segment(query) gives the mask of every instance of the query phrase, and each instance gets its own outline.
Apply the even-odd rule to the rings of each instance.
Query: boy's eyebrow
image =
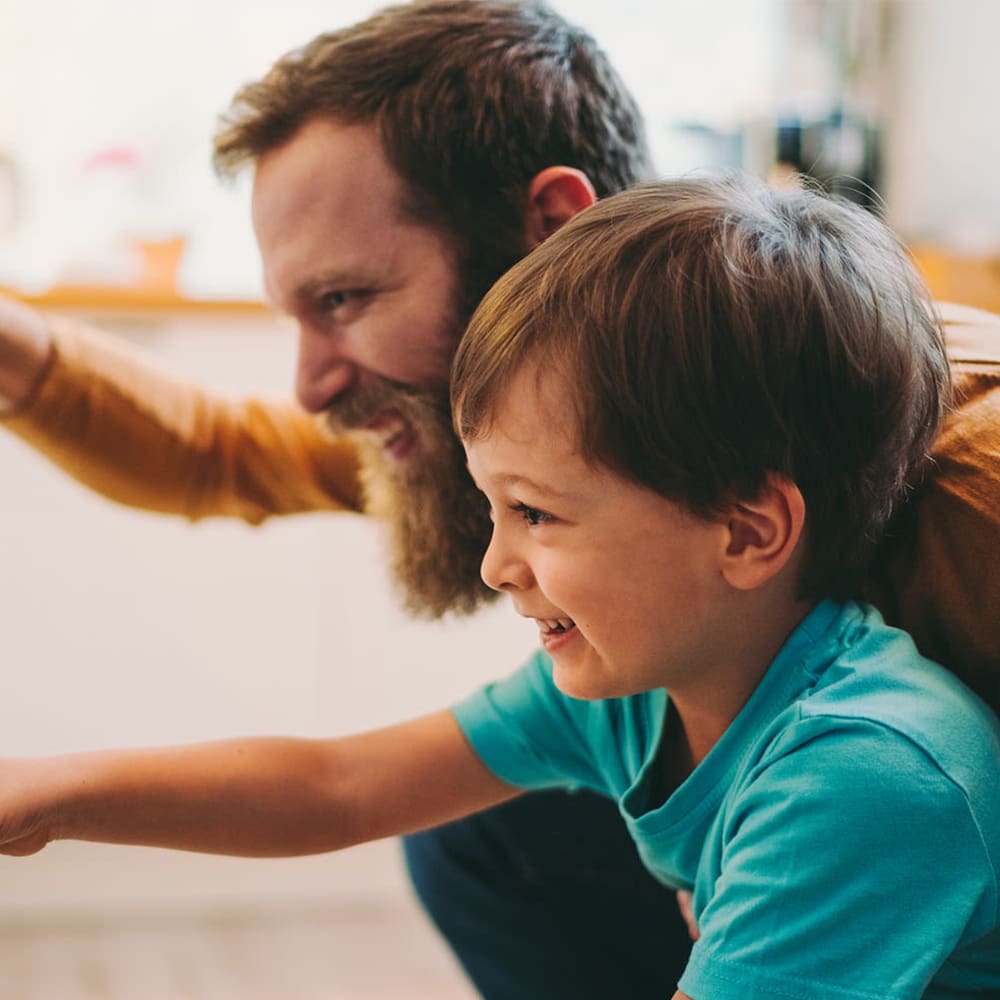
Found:
[[[529,477],[512,473],[508,473],[496,476],[498,484],[508,488],[526,487],[537,493],[543,494],[553,498],[563,500],[572,498],[574,494],[558,490],[553,487],[539,483]]]

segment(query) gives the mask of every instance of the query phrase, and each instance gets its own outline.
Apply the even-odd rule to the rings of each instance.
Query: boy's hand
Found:
[[[43,804],[46,790],[53,777],[47,773],[43,761],[6,759],[0,763],[0,854],[12,856],[26,856],[40,851],[53,837],[48,809]]]

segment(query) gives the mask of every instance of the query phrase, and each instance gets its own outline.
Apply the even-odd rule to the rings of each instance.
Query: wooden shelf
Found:
[[[214,312],[266,314],[271,311],[265,303],[248,300],[210,299],[190,299],[168,290],[80,285],[59,285],[37,294],[27,295],[16,290],[0,288],[2,292],[40,309],[77,310],[110,310],[162,312]]]

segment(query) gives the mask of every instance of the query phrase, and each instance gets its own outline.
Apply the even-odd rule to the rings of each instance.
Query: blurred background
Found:
[[[208,155],[215,118],[241,83],[263,73],[277,55],[322,31],[362,18],[377,6],[368,0],[305,0],[249,5],[232,0],[91,0],[83,5],[61,0],[0,1],[0,283],[36,293],[63,284],[173,286],[190,298],[257,299],[257,263],[246,209],[248,185],[220,186],[211,170]],[[992,49],[1000,32],[1000,6],[993,0],[756,0],[562,0],[558,9],[590,29],[612,56],[646,110],[659,171],[668,174],[715,166],[739,166],[767,176],[783,164],[815,174],[835,188],[883,201],[888,218],[913,245],[963,256],[988,256],[1000,250],[1000,187],[994,177],[1000,145],[994,102],[1000,87],[1000,67]]]
[[[377,535],[362,518],[308,515],[258,527],[215,522],[192,525],[116,507],[87,493],[0,432],[0,621],[5,669],[0,711],[0,754],[18,755],[273,732],[328,736],[384,723],[442,706],[517,665],[534,645],[533,631],[502,606],[471,620],[418,625],[399,614],[384,576]],[[226,391],[288,394],[295,346],[290,331],[260,305],[259,266],[250,228],[248,181],[222,186],[208,161],[214,120],[240,84],[263,73],[278,55],[323,31],[360,19],[380,5],[362,0],[284,0],[279,4],[248,4],[240,0],[32,0],[0,0],[0,284],[50,310],[74,314],[146,350],[157,362]],[[644,106],[660,174],[738,166],[777,180],[799,170],[882,213],[910,244],[938,297],[1000,309],[1000,118],[999,2],[991,0],[558,0],[558,10],[593,31]],[[352,929],[370,919],[377,934],[395,934],[396,960],[380,972],[435,984],[428,996],[467,996],[452,965],[414,910],[394,844],[375,844],[326,858],[252,862],[60,842],[28,860],[0,859],[0,997],[222,997],[191,971],[204,927],[257,927],[233,952],[261,987],[239,996],[312,996],[289,977],[294,963],[274,942],[305,941],[318,927],[342,929],[316,938],[327,996],[419,996],[370,974],[347,988]],[[95,927],[132,943],[106,948],[129,966],[100,959]],[[187,973],[162,965],[163,948],[187,949]],[[159,928],[157,946],[120,936],[135,927]],[[177,927],[195,928],[195,938],[170,939]]]

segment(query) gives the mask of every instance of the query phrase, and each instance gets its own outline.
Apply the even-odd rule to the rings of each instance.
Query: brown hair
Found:
[[[804,598],[855,594],[873,548],[924,459],[950,395],[949,370],[940,329],[925,290],[898,241],[874,215],[809,191],[781,192],[734,177],[669,182],[635,188],[584,211],[503,277],[478,308],[456,356],[452,389],[456,428],[466,441],[488,432],[507,383],[526,361],[566,373],[577,402],[581,454],[709,518],[722,513],[733,502],[758,496],[770,471],[796,482],[807,504],[806,549],[799,588]]]
[[[371,122],[377,127],[388,159],[409,186],[415,202],[407,207],[418,220],[438,227],[458,241],[461,255],[477,254],[487,243],[502,249],[485,286],[525,252],[522,224],[528,183],[542,169],[555,165],[575,167],[587,174],[599,196],[614,193],[650,175],[643,121],[632,97],[594,40],[541,3],[494,0],[425,0],[387,8],[356,25],[322,35],[282,57],[262,79],[241,88],[221,122],[215,141],[215,165],[226,175],[287,142],[307,122],[323,116],[348,123]]]

